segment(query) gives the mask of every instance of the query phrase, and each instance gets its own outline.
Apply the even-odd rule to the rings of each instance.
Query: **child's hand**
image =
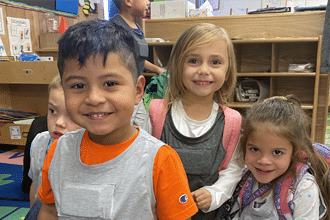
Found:
[[[199,209],[209,209],[211,205],[212,196],[211,196],[210,192],[206,189],[200,188],[202,189],[195,190],[197,191],[192,192],[192,195],[196,204]]]

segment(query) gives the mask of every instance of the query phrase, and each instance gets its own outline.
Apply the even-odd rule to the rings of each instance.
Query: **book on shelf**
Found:
[[[0,122],[12,122],[19,121],[27,119],[32,119],[40,116],[38,112],[29,110],[15,110],[8,108],[0,108]]]

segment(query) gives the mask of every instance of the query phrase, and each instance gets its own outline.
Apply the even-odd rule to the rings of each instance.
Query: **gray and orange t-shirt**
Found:
[[[134,180],[135,174],[137,175],[148,166],[141,158],[145,158],[148,153],[149,149],[155,150],[152,143],[159,141],[147,134],[144,130],[140,130],[134,137],[122,143],[114,145],[100,145],[93,142],[88,136],[88,132],[83,129],[76,132],[72,132],[56,141],[52,144],[47,155],[42,172],[42,183],[37,194],[44,203],[50,204],[54,203],[59,204],[55,199],[59,192],[71,192],[76,190],[69,190],[71,186],[79,185],[80,181],[63,186],[62,182],[68,182],[58,177],[72,168],[76,167],[69,176],[82,176],[82,181],[88,179],[82,175],[89,175],[90,170],[85,174],[79,174],[81,170],[99,167],[105,173],[104,178],[115,169],[108,167],[119,167],[123,173],[113,190],[120,190],[120,184],[127,184],[124,192],[131,192],[131,197],[122,209],[130,209],[130,202],[134,202],[135,197],[139,197],[140,194],[133,194],[140,190],[140,185],[148,184],[148,178],[145,179],[138,177]],[[155,203],[151,205],[159,219],[187,219],[198,211],[190,192],[186,175],[180,159],[177,153],[169,146],[162,143],[158,143],[160,147],[156,149],[152,165],[150,171],[151,186]],[[76,147],[72,146],[68,147],[62,146],[66,139],[70,139],[70,135],[80,134],[81,133],[80,141],[76,141]],[[61,195],[61,207],[65,202],[66,196]],[[141,203],[148,203],[148,200],[144,200],[146,196],[141,196]],[[56,186],[61,185],[62,190],[52,189],[52,186]],[[114,192],[115,201],[119,201],[118,195]],[[91,191],[86,189],[84,194],[88,195]],[[75,152],[77,152],[78,158],[75,163]],[[129,184],[130,181],[137,181],[137,184]],[[136,216],[138,216],[139,210],[134,210]],[[75,196],[69,195],[68,201]],[[71,140],[65,145],[71,145]],[[128,175],[125,174],[125,168],[128,172]],[[92,209],[91,216],[95,214]],[[140,166],[141,168],[134,170],[135,168]],[[121,175],[119,172],[114,176]],[[76,165],[69,165],[74,162]],[[124,162],[125,166],[120,167]],[[83,187],[89,184],[82,184]],[[137,204],[137,208],[142,204]],[[96,194],[92,191],[91,195]],[[144,193],[141,189],[141,195]],[[58,172],[54,174],[58,168]],[[150,148],[145,148],[149,145]],[[72,140],[78,139],[76,137]],[[127,169],[125,167],[132,167]],[[141,188],[148,188],[143,186]],[[117,162],[114,164],[110,163]]]

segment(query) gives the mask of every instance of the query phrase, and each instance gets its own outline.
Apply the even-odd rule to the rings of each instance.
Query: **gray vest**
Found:
[[[124,220],[131,219],[156,219],[156,211],[155,206],[156,202],[153,189],[153,169],[154,159],[159,149],[164,143],[151,136],[141,128],[138,136],[131,146],[122,153],[113,159],[104,163],[89,166],[82,163],[80,159],[80,147],[85,128],[77,131],[66,134],[59,139],[57,146],[49,171],[49,178],[54,194],[57,211],[60,219],[120,219]]]
[[[162,132],[161,139],[163,141],[172,147],[179,155],[187,175],[190,189],[192,192],[202,187],[211,185],[218,180],[219,169],[222,162],[226,155],[226,151],[223,146],[222,140],[224,125],[224,115],[222,111],[218,113],[214,124],[206,133],[199,137],[195,138],[187,137],[183,135],[176,129],[171,116],[171,107],[166,116]],[[191,218],[193,219],[215,219],[220,209],[217,209],[212,212],[206,213],[200,211]]]
[[[44,162],[47,152],[49,142],[51,138],[51,137],[48,131],[43,131],[45,132],[40,133],[34,138],[32,143],[31,158],[31,166],[30,164],[31,177],[34,184],[34,187],[35,197],[37,197],[37,193],[42,180],[42,170]]]

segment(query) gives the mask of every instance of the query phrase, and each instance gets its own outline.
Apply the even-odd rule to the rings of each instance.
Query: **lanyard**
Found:
[[[243,211],[243,209],[253,201],[258,198],[265,193],[270,189],[271,189],[273,185],[273,181],[264,185],[260,188],[258,188],[252,195],[253,183],[253,177],[250,176],[247,182],[242,199],[242,204],[241,211]]]

